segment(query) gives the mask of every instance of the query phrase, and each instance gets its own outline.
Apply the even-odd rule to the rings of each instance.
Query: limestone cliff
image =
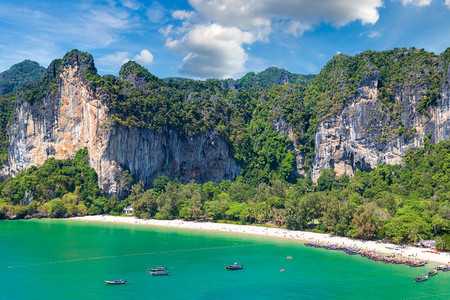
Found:
[[[375,72],[365,77],[359,85],[356,97],[349,99],[348,105],[336,116],[326,118],[317,125],[315,140],[316,150],[312,173],[313,180],[317,180],[323,168],[334,168],[337,175],[346,174],[353,175],[356,170],[371,170],[378,164],[400,164],[403,156],[409,149],[423,146],[424,137],[430,136],[431,142],[435,143],[449,139],[450,133],[450,88],[448,83],[450,79],[450,66],[440,88],[440,99],[437,105],[431,105],[425,114],[418,112],[418,102],[423,98],[428,87],[423,85],[401,87],[397,86],[393,90],[392,101],[401,109],[396,115],[379,100],[379,73]]]
[[[185,183],[193,179],[199,182],[233,179],[240,173],[240,168],[234,160],[227,146],[214,130],[190,137],[181,136],[175,131],[166,127],[161,133],[142,128],[127,128],[109,124],[108,97],[101,89],[96,89],[93,83],[85,78],[87,73],[94,69],[92,57],[73,50],[61,63],[60,68],[54,63],[46,70],[49,80],[56,76],[57,91],[45,95],[38,101],[24,101],[17,107],[13,121],[9,128],[9,151],[8,162],[2,171],[2,176],[10,176],[32,165],[41,165],[49,156],[59,159],[72,158],[78,149],[88,147],[89,163],[98,173],[100,188],[107,194],[117,193],[123,196],[122,173],[128,169],[136,180],[141,180],[149,187],[158,174],[168,175],[172,180],[176,178]]]
[[[8,162],[1,172],[3,176],[10,176],[32,165],[41,165],[48,157],[71,158],[81,148],[88,147],[90,165],[98,174],[100,188],[107,194],[125,195],[123,174],[127,169],[136,180],[142,180],[148,188],[159,173],[185,183],[191,180],[198,182],[232,180],[240,174],[241,169],[233,157],[229,145],[235,150],[236,156],[243,165],[266,169],[263,173],[270,173],[269,168],[279,168],[279,151],[293,151],[295,160],[292,175],[296,177],[307,177],[310,167],[311,177],[316,181],[323,168],[335,168],[337,175],[354,174],[356,170],[371,170],[379,163],[398,164],[409,149],[423,146],[425,136],[434,143],[450,139],[450,49],[439,56],[419,50],[398,49],[384,53],[366,52],[354,58],[339,55],[327,64],[312,84],[291,89],[277,88],[241,95],[233,90],[224,90],[220,82],[174,81],[173,86],[168,85],[134,62],[125,63],[118,78],[109,75],[101,78],[96,74],[92,56],[74,50],[62,60],[53,62],[47,70],[44,89],[40,86],[22,93],[8,131],[9,139]],[[273,130],[289,138],[292,142],[285,147],[279,146],[281,139],[272,145],[264,144],[265,130],[254,131],[258,138],[244,136],[245,131],[254,127],[272,125]],[[241,146],[245,151],[238,153]]]

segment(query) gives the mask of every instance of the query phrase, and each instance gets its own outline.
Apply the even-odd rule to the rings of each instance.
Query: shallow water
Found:
[[[213,232],[118,224],[60,220],[0,221],[0,299],[108,299],[144,299],[157,297],[161,299],[272,299],[278,298],[289,299],[450,299],[450,272],[441,272],[424,282],[416,283],[412,281],[415,277],[426,274],[431,267],[413,268],[370,261],[359,256],[351,256],[342,252],[304,247],[302,243],[274,238]],[[144,271],[150,266],[167,266],[170,276],[151,276]],[[245,265],[244,270],[226,271],[224,266],[235,262]],[[126,285],[105,285],[104,280],[125,279]],[[290,255],[294,259],[285,259]]]

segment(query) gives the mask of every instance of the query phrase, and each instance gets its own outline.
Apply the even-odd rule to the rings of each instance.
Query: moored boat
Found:
[[[420,276],[414,279],[416,280],[413,281],[417,282],[424,281],[428,279],[428,275],[424,276]]]
[[[442,270],[447,267],[449,266],[446,265],[441,265],[437,267],[436,270]]]
[[[240,265],[236,263],[235,264],[226,266],[224,267],[228,270],[238,270],[243,269],[243,265]]]
[[[111,280],[113,281],[104,280],[105,284],[112,285],[122,284],[126,284],[126,281],[121,279],[122,280]]]
[[[160,267],[152,268],[150,267],[145,271],[150,272],[154,272],[163,271],[167,270],[167,267]]]
[[[167,271],[153,271],[155,272],[150,272],[149,271],[150,275],[155,276],[160,276],[169,275],[169,272]]]
[[[431,270],[428,272],[428,276],[432,276],[437,274],[437,270],[433,269],[435,270]]]

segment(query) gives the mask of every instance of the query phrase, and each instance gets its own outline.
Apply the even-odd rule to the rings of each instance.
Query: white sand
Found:
[[[272,237],[291,239],[306,242],[316,242],[322,244],[328,244],[341,245],[354,248],[374,251],[379,254],[395,254],[397,258],[410,259],[425,261],[439,265],[446,264],[450,264],[450,252],[431,253],[427,252],[430,249],[413,247],[399,248],[396,244],[378,243],[374,241],[364,241],[318,233],[303,231],[298,231],[276,228],[271,228],[260,226],[225,224],[223,223],[195,222],[176,220],[139,219],[134,217],[123,217],[104,215],[93,216],[75,217],[67,220],[91,221],[117,223],[139,225],[158,226],[198,230],[205,230],[257,235]]]

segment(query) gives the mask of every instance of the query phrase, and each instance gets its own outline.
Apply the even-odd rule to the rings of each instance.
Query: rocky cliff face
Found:
[[[129,129],[114,125],[109,125],[108,107],[106,106],[107,96],[97,89],[93,88],[91,82],[84,79],[84,73],[91,67],[80,52],[74,52],[62,64],[58,73],[52,64],[48,70],[48,76],[57,76],[58,91],[33,104],[25,101],[17,109],[9,131],[9,154],[7,166],[3,168],[2,175],[10,176],[32,165],[40,165],[49,157],[64,159],[73,157],[78,150],[87,147],[89,154],[89,162],[98,174],[100,188],[107,194],[123,194],[122,173],[128,169],[135,179],[143,181],[146,185],[150,185],[159,173],[173,179],[177,178],[184,183],[193,180],[200,182],[233,179],[240,173],[240,168],[234,160],[227,146],[213,130],[190,138],[179,136],[174,130],[166,129],[159,133],[146,129],[133,128]]]
[[[184,183],[193,180],[200,182],[233,179],[240,174],[240,169],[225,143],[213,129],[194,136],[181,136],[174,130],[166,127],[157,132],[146,128],[126,127],[110,124],[109,97],[102,89],[95,87],[93,82],[85,78],[94,70],[92,57],[76,51],[67,56],[59,68],[55,62],[47,70],[46,76],[56,82],[53,91],[37,101],[24,102],[18,106],[9,129],[9,151],[8,162],[1,172],[2,176],[10,176],[32,165],[41,165],[49,156],[60,159],[71,158],[80,149],[87,147],[89,152],[89,162],[98,174],[100,188],[107,194],[124,195],[123,172],[128,169],[136,180],[141,180],[149,187],[158,174],[166,175],[171,179],[177,179]],[[315,154],[312,165],[311,177],[316,181],[323,168],[334,168],[337,175],[346,174],[353,175],[356,170],[371,170],[378,164],[398,164],[409,149],[423,146],[423,139],[428,136],[433,144],[450,138],[450,68],[447,63],[447,69],[441,68],[439,74],[446,74],[439,90],[440,96],[439,103],[429,106],[425,113],[417,110],[429,89],[424,80],[405,84],[396,83],[390,87],[392,91],[388,98],[379,97],[382,90],[379,72],[370,71],[359,84],[356,95],[346,100],[346,104],[334,115],[322,119],[317,123],[315,135]],[[291,148],[295,155],[294,176],[301,177],[307,176],[304,166],[305,158],[292,127],[280,113],[272,122],[273,129],[281,135],[285,135],[292,141]],[[150,89],[160,84],[160,80],[145,73],[135,74],[140,67],[130,62],[121,71],[121,80],[126,80],[136,87]],[[424,67],[423,72],[411,73],[412,77],[423,78],[423,74],[428,71]],[[332,72],[331,78],[340,72]],[[329,80],[323,80],[328,87]],[[343,80],[342,87],[347,83]]]
[[[428,115],[419,113],[417,109],[418,103],[428,88],[422,85],[403,88],[394,88],[393,93],[393,99],[396,105],[401,108],[399,115],[404,128],[400,129],[398,117],[379,101],[378,97],[379,87],[379,74],[375,73],[367,77],[360,83],[356,97],[336,116],[327,118],[317,125],[315,140],[316,150],[312,173],[313,180],[317,180],[323,168],[334,168],[337,175],[348,174],[352,176],[357,169],[368,170],[375,168],[377,164],[400,164],[403,156],[409,149],[423,146],[423,139],[431,133],[431,142],[435,143],[449,139],[450,133],[450,88],[448,82],[450,82],[450,66],[440,90],[441,99],[437,105],[429,107]]]

